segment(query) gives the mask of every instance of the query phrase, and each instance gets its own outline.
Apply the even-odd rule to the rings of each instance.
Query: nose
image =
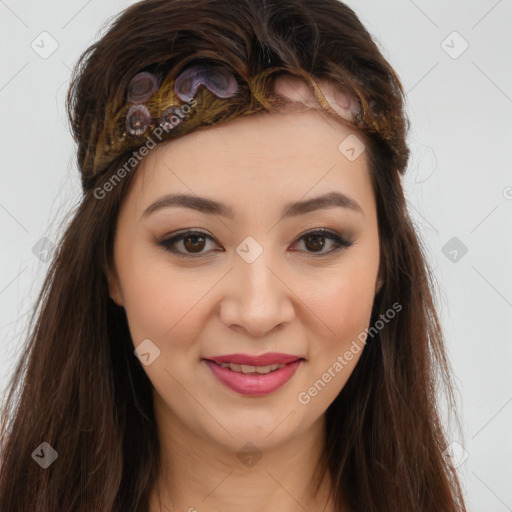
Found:
[[[286,282],[285,276],[281,275],[269,259],[264,257],[265,251],[255,262],[248,263],[241,259],[236,262],[235,267],[227,278],[225,292],[220,305],[220,319],[224,325],[239,332],[243,332],[252,337],[263,337],[291,322],[295,314],[293,303],[293,294]]]

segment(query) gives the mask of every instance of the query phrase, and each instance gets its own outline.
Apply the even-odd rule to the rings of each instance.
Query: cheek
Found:
[[[328,286],[324,287],[324,295],[311,297],[312,310],[316,319],[311,329],[310,362],[305,380],[297,395],[297,399],[301,406],[307,405],[307,413],[312,416],[321,415],[343,388],[357,364],[365,346],[365,330],[369,325],[374,298],[374,286],[366,273],[366,279],[359,274],[342,273],[335,281],[331,280]]]
[[[360,246],[361,251],[354,251],[343,260],[343,264],[336,269],[332,269],[320,280],[308,284],[309,291],[303,290],[307,298],[305,302],[314,314],[309,316],[314,319],[312,329],[316,342],[312,346],[312,356],[318,358],[322,365],[328,363],[349,348],[354,340],[360,345],[361,335],[369,325],[375,294],[375,282],[377,277],[379,258],[378,246],[369,248]]]
[[[124,306],[127,316],[131,334],[135,345],[147,338],[152,339],[162,349],[176,340],[180,341],[179,345],[184,346],[188,337],[193,335],[193,327],[190,323],[190,318],[194,317],[194,308],[201,296],[200,287],[192,271],[185,279],[180,271],[171,272],[169,266],[162,265],[161,260],[154,260],[154,255],[149,255],[143,251],[134,250],[129,256],[122,259],[118,264],[118,272],[122,286]],[[193,324],[197,327],[197,322]]]
[[[341,277],[338,281],[332,282],[322,295],[312,297],[307,301],[312,305],[312,309],[317,317],[320,337],[314,347],[318,352],[313,355],[325,361],[326,356],[332,357],[332,355],[346,349],[351,343],[367,327],[370,320],[374,297],[373,288],[367,283],[361,283],[357,280],[345,280]]]

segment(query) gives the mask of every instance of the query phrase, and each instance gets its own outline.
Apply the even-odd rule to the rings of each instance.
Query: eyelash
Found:
[[[297,242],[309,236],[318,236],[335,241],[335,247],[327,252],[319,253],[309,252],[314,257],[320,257],[337,252],[339,250],[348,248],[353,245],[354,242],[343,237],[329,230],[323,228],[307,232],[297,239]],[[165,240],[158,242],[158,245],[162,246],[165,250],[174,254],[179,257],[186,258],[199,258],[205,255],[205,253],[181,253],[174,248],[172,248],[177,242],[196,236],[203,237],[215,241],[211,236],[204,232],[196,230],[191,230],[177,235]]]

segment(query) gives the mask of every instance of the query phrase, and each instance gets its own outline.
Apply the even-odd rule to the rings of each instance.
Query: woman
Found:
[[[352,10],[336,0],[285,1],[269,5],[262,1],[146,0],[130,6],[114,22],[106,34],[79,58],[69,91],[68,107],[84,194],[60,244],[37,304],[30,338],[14,376],[3,415],[0,509],[7,511],[219,511],[465,511],[462,492],[446,452],[447,442],[437,410],[438,382],[453,399],[441,331],[434,305],[428,265],[408,214],[401,183],[408,157],[402,85]]]

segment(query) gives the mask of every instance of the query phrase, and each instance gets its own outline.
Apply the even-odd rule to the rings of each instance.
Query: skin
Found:
[[[158,479],[161,508],[154,488],[151,497],[150,512],[171,510],[207,512],[246,511],[272,512],[335,511],[327,496],[331,484],[327,477],[315,499],[309,486],[323,447],[325,412],[345,384],[361,354],[360,350],[308,404],[299,403],[298,394],[307,391],[369,325],[373,300],[382,283],[379,274],[380,257],[376,207],[365,153],[350,162],[337,148],[350,131],[323,112],[309,109],[302,112],[265,113],[238,119],[158,145],[142,163],[121,208],[114,244],[114,267],[110,280],[110,296],[125,309],[134,346],[149,338],[161,354],[143,369],[152,383],[156,419],[161,448],[162,471]],[[268,396],[252,397],[236,393],[219,382],[200,358],[237,352],[256,355],[272,351],[301,355],[306,359],[289,382]],[[233,208],[233,219],[180,207],[167,207],[140,218],[149,204],[169,193],[187,193],[220,201]],[[312,198],[333,191],[345,193],[360,205],[363,214],[339,206],[281,220],[282,208],[289,202]],[[328,254],[336,242],[324,237],[324,249],[300,236],[324,227],[352,240],[354,245]],[[180,240],[173,246],[189,258],[179,258],[157,243],[187,229],[199,229],[214,238],[202,241]],[[248,264],[235,250],[250,235],[264,250],[256,260]],[[250,468],[236,456],[248,441],[255,446],[260,459]]]

